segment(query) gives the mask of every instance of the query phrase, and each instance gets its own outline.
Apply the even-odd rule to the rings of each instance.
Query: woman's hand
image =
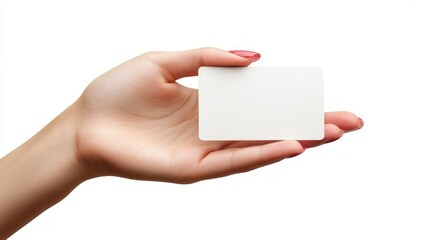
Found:
[[[0,239],[6,238],[48,208],[60,201],[78,185],[89,178],[106,175],[113,175],[136,179],[188,183],[250,170],[259,167],[300,154],[307,148],[333,141],[341,137],[344,132],[359,129],[363,124],[362,120],[348,112],[325,113],[325,138],[321,141],[286,141],[266,142],[246,141],[242,142],[222,141],[201,141],[198,137],[198,97],[197,90],[188,88],[176,83],[177,79],[188,76],[195,76],[200,66],[246,66],[259,59],[259,54],[246,51],[229,52],[211,48],[168,53],[156,52],[148,53],[133,59],[113,69],[92,82],[78,100],[27,142],[0,160]]]
[[[246,66],[259,59],[260,55],[253,52],[241,51],[229,52],[212,48],[201,49],[179,52],[155,52],[144,54],[117,67],[98,78],[89,86],[75,105],[79,112],[77,130],[77,150],[79,159],[92,169],[94,176],[103,175],[115,175],[130,178],[185,183],[223,176],[246,171],[301,154],[307,148],[333,141],[341,137],[344,131],[350,131],[362,127],[362,120],[348,112],[326,113],[325,124],[325,138],[321,141],[285,141],[267,142],[245,141],[241,142],[223,141],[201,141],[198,137],[198,90],[185,87],[176,82],[179,78],[197,75],[199,66]]]

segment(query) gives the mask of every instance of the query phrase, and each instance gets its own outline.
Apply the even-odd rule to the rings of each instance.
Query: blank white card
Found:
[[[200,67],[199,72],[199,136],[201,140],[321,140],[324,136],[324,110],[322,69],[315,67]]]

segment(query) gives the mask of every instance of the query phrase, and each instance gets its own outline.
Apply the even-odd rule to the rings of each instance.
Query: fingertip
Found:
[[[242,58],[248,59],[251,60],[251,63],[258,61],[261,57],[261,54],[257,52],[246,50],[231,50],[229,52],[238,56]]]
[[[288,151],[288,155],[284,157],[288,158],[291,158],[301,154],[305,151],[305,147],[301,146],[303,145],[297,141],[292,140],[290,141],[283,141],[287,144],[286,148]]]
[[[254,56],[256,57],[252,58],[252,63],[257,61],[261,58],[261,54],[257,53],[258,54]]]
[[[359,123],[357,129],[361,129],[364,125],[364,123],[363,119],[359,117],[358,120],[359,118]]]
[[[348,128],[342,129],[346,132],[355,131],[361,129],[364,125],[364,121],[359,117],[352,113],[349,113],[349,118],[348,118],[350,123]]]
[[[345,131],[337,126],[338,125],[330,124],[326,124],[325,127],[325,140],[333,139],[337,139],[341,137],[342,137]]]
[[[294,154],[292,154],[286,158],[292,158],[302,154],[303,153],[304,153],[306,148],[305,147],[301,147],[301,150],[300,150]]]
[[[345,131],[344,131],[340,129],[339,130],[334,136],[333,136],[324,140],[323,143],[323,144],[328,143],[330,143],[338,140],[339,139],[344,135]]]
[[[325,124],[325,137],[322,141],[322,145],[323,143],[327,143],[335,141],[342,137],[344,135],[345,131],[334,124]]]
[[[325,114],[325,124],[334,124],[346,132],[357,130],[363,127],[363,123],[364,124],[362,119],[358,117],[353,113],[345,111],[342,111],[338,112],[330,112]]]

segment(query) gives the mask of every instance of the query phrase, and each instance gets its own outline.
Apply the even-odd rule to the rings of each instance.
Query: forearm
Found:
[[[74,135],[73,114],[71,109],[68,109],[37,134],[21,146],[0,160],[0,239],[6,238],[30,221],[45,210],[58,202],[62,199],[84,180],[88,178],[88,174],[84,165],[77,161],[74,146]]]

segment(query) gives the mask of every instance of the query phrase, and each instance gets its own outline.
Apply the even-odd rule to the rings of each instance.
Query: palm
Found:
[[[95,96],[104,95],[110,95],[110,101],[102,101],[104,111],[100,114],[98,109],[87,111],[90,119],[94,119],[84,129],[86,142],[82,144],[88,147],[92,153],[86,155],[102,156],[103,163],[115,167],[115,174],[141,179],[172,181],[192,181],[204,176],[199,176],[200,168],[204,166],[203,161],[210,153],[220,150],[236,142],[202,141],[198,139],[198,94],[196,89],[188,89],[174,82],[156,86],[156,91],[142,95],[146,99],[140,99],[140,105],[155,99],[164,99],[151,107],[157,111],[147,111],[147,107],[139,107],[127,104],[132,99],[139,96],[127,95],[127,99],[119,96],[132,89],[116,89],[117,96],[106,93],[108,88],[87,89],[87,93],[91,96],[90,101],[97,101]],[[142,82],[151,81],[140,75]],[[100,108],[100,103],[92,103],[96,108]],[[167,90],[170,97],[166,99]],[[125,88],[129,86],[125,84]]]

